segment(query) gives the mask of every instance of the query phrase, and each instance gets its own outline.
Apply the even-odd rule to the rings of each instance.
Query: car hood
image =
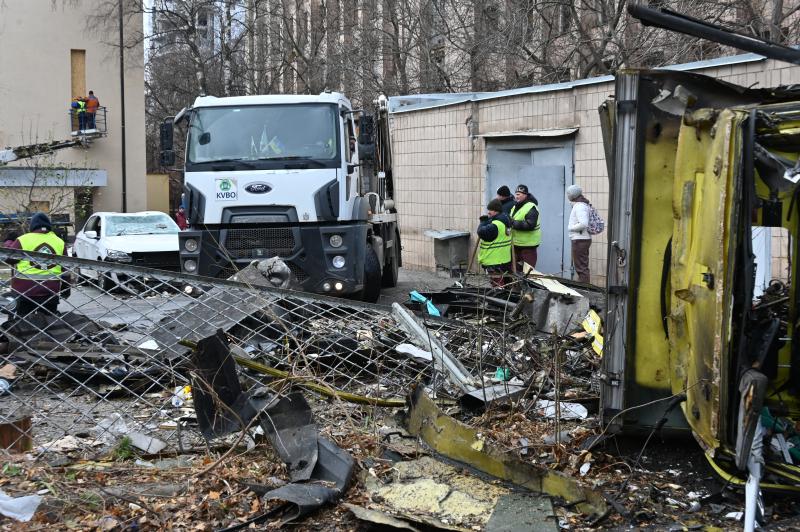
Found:
[[[105,249],[109,249],[128,253],[143,252],[178,251],[179,247],[178,234],[167,234],[155,235],[149,234],[147,235],[129,235],[113,236],[104,238]]]

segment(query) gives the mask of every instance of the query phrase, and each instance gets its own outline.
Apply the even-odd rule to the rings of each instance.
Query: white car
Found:
[[[180,230],[176,223],[166,214],[158,211],[146,211],[135,213],[97,212],[89,218],[81,231],[76,235],[72,253],[79,258],[140,266],[164,270],[180,271],[178,234]],[[120,281],[120,276],[114,274],[109,278],[99,279],[105,289]],[[98,279],[98,271],[81,269],[81,274],[92,279]]]

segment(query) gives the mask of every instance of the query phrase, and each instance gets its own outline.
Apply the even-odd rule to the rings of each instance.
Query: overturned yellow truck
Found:
[[[614,97],[601,107],[610,177],[608,288],[601,398],[603,420],[613,429],[650,429],[654,427],[691,431],[716,471],[730,482],[800,494],[800,469],[792,441],[800,416],[800,292],[798,288],[798,230],[800,226],[800,87],[748,89],[693,73],[661,70],[619,72]],[[754,276],[757,268],[769,268],[770,264],[757,264],[751,247],[754,227],[782,227],[789,231],[789,282],[776,283],[764,294],[754,298]]]

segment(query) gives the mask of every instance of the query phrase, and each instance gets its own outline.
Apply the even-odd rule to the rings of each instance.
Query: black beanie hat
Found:
[[[530,193],[529,192],[529,190],[527,186],[523,184],[519,184],[516,190],[516,192],[520,192],[526,194]]]
[[[49,232],[52,228],[52,224],[49,218],[46,214],[41,212],[37,212],[32,216],[30,224],[30,231],[36,231],[45,228]]]
[[[504,197],[512,196],[509,187],[505,185],[503,185],[497,189],[497,195]]]
[[[502,210],[502,203],[497,198],[490,200],[487,206],[487,210],[489,210],[497,212],[501,212]]]

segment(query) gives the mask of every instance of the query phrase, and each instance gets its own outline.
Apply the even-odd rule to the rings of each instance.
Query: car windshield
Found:
[[[176,223],[165,214],[152,214],[154,215],[136,216],[124,215],[107,217],[105,221],[105,226],[106,236],[137,235],[160,234],[178,234],[179,229]]]
[[[291,104],[235,107],[201,108],[196,110],[191,122],[188,144],[188,163],[193,164],[215,162],[235,163],[243,161],[286,161],[299,160],[325,162],[339,160],[339,135],[337,106],[330,104]]]

